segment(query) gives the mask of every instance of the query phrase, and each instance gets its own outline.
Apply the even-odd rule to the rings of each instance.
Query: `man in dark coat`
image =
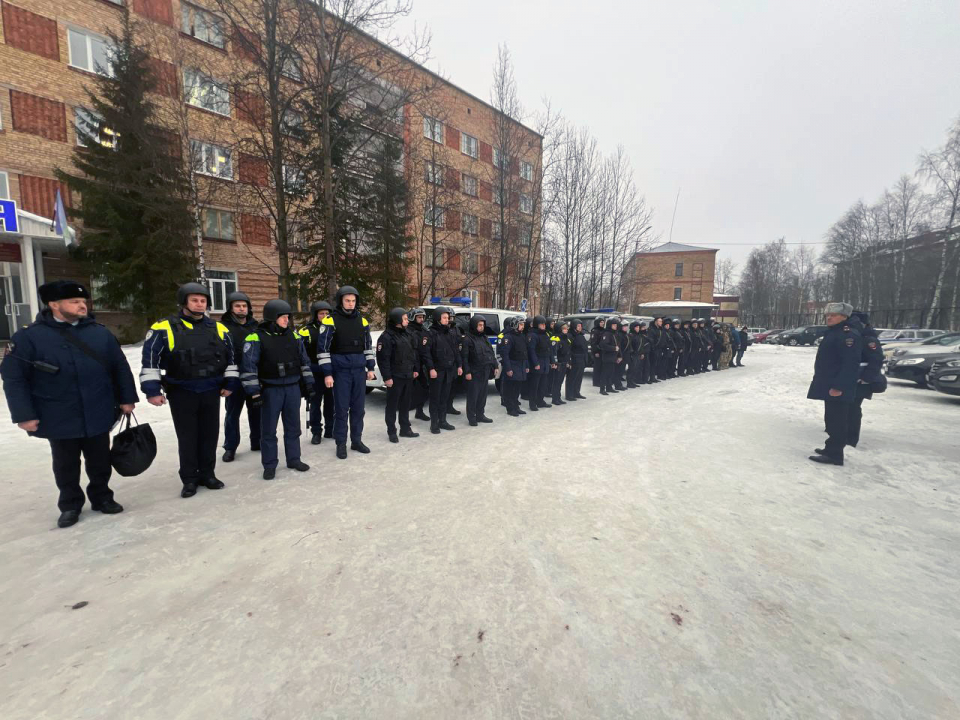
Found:
[[[309,427],[311,431],[311,444],[316,445],[321,444],[323,437],[332,438],[335,413],[334,389],[326,387],[324,377],[319,365],[318,352],[319,341],[322,334],[323,320],[333,312],[333,305],[323,300],[312,302],[310,309],[310,321],[296,331],[301,338],[311,364],[316,392],[309,405]]]
[[[407,330],[409,320],[403,308],[392,308],[388,316],[387,327],[378,339],[376,355],[382,378],[387,389],[387,399],[385,411],[385,419],[389,442],[399,443],[399,437],[416,438],[420,435],[412,431],[409,415],[413,385],[419,376],[420,359],[419,354],[419,334],[415,336]],[[400,432],[398,437],[396,424],[399,411]]]
[[[469,319],[469,328],[462,342],[462,358],[463,376],[466,382],[466,412],[469,425],[476,426],[480,423],[491,423],[494,421],[485,415],[485,410],[489,381],[497,376],[498,368],[496,356],[486,333],[486,318],[478,313]]]
[[[640,333],[641,321],[633,321],[629,327],[629,353],[627,383],[627,388],[636,388],[641,382],[641,361],[640,356],[643,343]]]
[[[552,391],[551,400],[554,406],[566,404],[561,395],[563,383],[571,366],[571,354],[572,348],[569,333],[569,323],[559,319],[554,325],[551,341],[556,366],[551,372],[551,387]]]
[[[620,354],[618,339],[619,318],[611,318],[607,323],[600,341],[602,378],[601,395],[619,392],[615,385],[618,377],[619,367],[623,360]]]
[[[852,327],[862,335],[862,350],[859,379],[856,388],[856,401],[851,411],[848,429],[847,446],[857,447],[860,436],[862,417],[862,404],[864,399],[871,399],[875,393],[883,393],[886,389],[887,381],[882,371],[884,356],[876,331],[870,324],[868,314],[864,312],[854,312],[849,321]]]
[[[590,332],[589,343],[589,348],[592,355],[592,382],[593,386],[602,388],[602,366],[600,346],[600,341],[604,332],[606,319],[601,316],[594,318],[593,327]]]
[[[823,400],[825,405],[824,418],[828,438],[822,450],[809,458],[815,462],[842,466],[844,461],[843,451],[847,443],[851,409],[856,401],[856,387],[859,376],[862,342],[861,336],[847,320],[852,313],[852,306],[842,302],[827,303],[825,312],[828,328],[818,348],[814,370],[814,376],[807,394],[808,399]]]
[[[240,442],[240,419],[246,405],[251,450],[255,452],[260,450],[260,408],[247,402],[245,393],[235,392],[225,398],[224,440],[222,461],[227,462],[233,461]],[[226,302],[228,311],[221,316],[220,322],[227,327],[233,345],[235,358],[241,358],[246,337],[257,330],[258,323],[254,318],[249,297],[243,292],[236,291],[227,295]]]
[[[76,523],[87,497],[93,510],[108,514],[123,512],[108,484],[111,474],[110,451],[110,432],[120,413],[131,414],[138,399],[131,370],[116,338],[87,311],[88,290],[75,281],[62,280],[44,284],[38,291],[46,306],[33,324],[16,332],[6,349],[0,369],[4,390],[12,421],[31,436],[47,439],[51,447],[55,480],[59,491],[59,527],[64,528]],[[89,481],[86,499],[80,484],[81,454],[84,460]]]
[[[581,393],[582,380],[589,351],[588,340],[583,331],[583,325],[581,321],[575,319],[571,324],[569,335],[571,347],[570,367],[567,372],[565,390],[566,401],[575,401],[581,399],[587,399]]]
[[[450,393],[454,378],[462,375],[461,341],[458,331],[452,327],[453,312],[447,307],[439,306],[433,310],[434,321],[429,330],[423,335],[419,349],[421,362],[430,378],[429,393],[431,434],[440,434],[440,430],[452,431],[456,428],[447,421],[447,411]]]
[[[422,365],[418,365],[418,375],[413,384],[411,395],[411,406],[415,411],[415,418],[422,421],[430,421],[430,417],[423,412],[424,405],[429,399],[429,375]],[[406,329],[411,336],[415,347],[419,350],[423,343],[423,339],[427,331],[425,324],[427,311],[422,308],[415,308],[407,315],[410,322]]]
[[[659,382],[660,367],[664,345],[662,325],[663,319],[658,316],[648,328],[648,336],[650,341],[649,356],[649,375],[651,384]]]
[[[525,386],[527,376],[529,372],[529,355],[527,345],[527,337],[524,333],[525,318],[519,317],[509,317],[505,322],[505,331],[500,341],[500,354],[502,365],[502,383],[504,403],[506,405],[508,414],[515,417],[526,413],[520,407],[520,389]]]
[[[551,365],[555,363],[549,335],[546,331],[546,318],[538,315],[533,318],[528,336],[528,348],[530,360],[530,372],[528,378],[528,398],[530,410],[537,411],[541,408],[552,407],[544,400],[549,391],[549,382]]]

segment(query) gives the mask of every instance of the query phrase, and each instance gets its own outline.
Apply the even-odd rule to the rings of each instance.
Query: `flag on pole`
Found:
[[[60,189],[58,187],[56,191],[55,205],[53,211],[53,230],[63,238],[67,232],[67,217]]]

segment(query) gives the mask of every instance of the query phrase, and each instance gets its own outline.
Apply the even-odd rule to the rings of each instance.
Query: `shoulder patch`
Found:
[[[854,339],[852,338],[848,338],[844,341],[847,347],[852,347],[854,344]]]
[[[849,325],[844,325],[843,328],[844,332],[850,332],[851,329]]]
[[[10,355],[14,352],[15,348],[15,344],[13,342],[9,342],[6,347],[4,352],[4,356]]]
[[[426,344],[427,346],[428,340],[427,336],[424,336],[422,342],[422,343],[425,347]]]
[[[383,346],[382,342],[380,343],[378,343],[377,348],[378,351],[382,351],[383,350]]]
[[[872,350],[873,350],[877,349],[877,345],[876,342],[871,341],[868,345],[868,347]]]
[[[250,342],[245,342],[243,348],[243,352],[245,353],[249,352],[252,348],[252,343]]]
[[[148,340],[153,336],[154,332],[151,328],[150,330],[148,330],[145,336],[145,340]]]

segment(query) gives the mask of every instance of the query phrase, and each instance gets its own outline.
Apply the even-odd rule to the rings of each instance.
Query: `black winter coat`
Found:
[[[820,343],[815,361],[814,376],[808,391],[807,398],[816,400],[835,401],[850,403],[855,401],[857,381],[859,377],[862,345],[861,335],[849,323],[840,323],[829,328]],[[842,394],[838,397],[834,397],[829,394],[830,389],[840,390]]]
[[[415,335],[402,328],[390,327],[383,332],[378,339],[376,352],[377,362],[384,381],[395,378],[413,378],[413,373],[419,371],[420,361]]]

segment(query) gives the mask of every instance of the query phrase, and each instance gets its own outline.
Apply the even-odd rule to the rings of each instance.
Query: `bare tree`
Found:
[[[736,266],[730,258],[724,258],[717,261],[715,265],[714,276],[714,289],[715,293],[723,294],[728,292],[731,287]]]

